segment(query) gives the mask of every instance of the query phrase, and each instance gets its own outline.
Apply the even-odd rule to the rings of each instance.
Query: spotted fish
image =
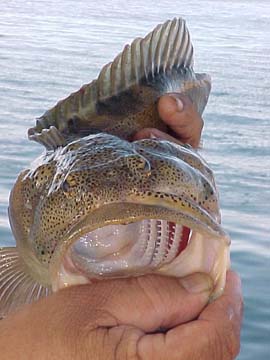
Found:
[[[178,92],[188,95],[199,113],[204,111],[212,84],[208,75],[195,73],[193,69],[193,49],[185,21],[181,19],[175,19],[158,26],[144,38],[137,38],[129,45],[110,63],[104,66],[97,79],[59,102],[36,121],[35,127],[29,129],[29,139],[45,145],[45,151],[29,168],[21,172],[10,194],[9,213],[11,227],[16,240],[16,247],[0,248],[0,316],[4,316],[24,303],[29,303],[69,285],[90,283],[94,281],[111,278],[134,276],[151,273],[180,277],[197,272],[208,273],[215,284],[212,296],[217,297],[224,288],[226,270],[229,265],[229,238],[220,224],[220,211],[217,191],[212,171],[196,150],[185,144],[179,145],[164,140],[148,139],[130,142],[135,133],[144,127],[153,127],[166,131],[165,125],[159,117],[156,105],[159,97],[168,92]]]

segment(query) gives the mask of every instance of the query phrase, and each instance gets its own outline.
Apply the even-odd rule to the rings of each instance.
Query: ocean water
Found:
[[[41,0],[37,1],[1,0],[0,21],[0,245],[13,245],[14,241],[8,222],[7,210],[9,193],[18,173],[43,151],[39,145],[28,141],[26,135],[27,129],[33,125],[35,117],[39,116],[56,102],[95,77],[102,65],[111,60],[122,49],[123,45],[135,37],[144,35],[157,24],[175,16],[185,17],[191,33],[195,49],[195,71],[209,73],[213,80],[213,89],[204,117],[205,122],[203,155],[215,171],[220,192],[224,226],[232,237],[232,265],[242,276],[245,301],[245,314],[242,335],[242,348],[238,359],[245,360],[253,359],[266,360],[270,358],[270,214],[270,28],[270,0],[207,0],[203,2],[194,0],[170,1],[155,1],[105,0],[98,2],[83,0]]]

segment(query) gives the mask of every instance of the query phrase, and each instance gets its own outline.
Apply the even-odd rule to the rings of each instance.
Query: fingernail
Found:
[[[157,136],[151,132],[150,135],[150,139],[157,139]]]
[[[157,129],[155,129],[151,131],[149,135],[150,137],[150,139],[160,139],[164,138],[164,136],[165,134]]]
[[[173,95],[170,95],[175,101],[178,113],[179,112],[180,112],[184,109],[184,105],[182,101],[178,98]]]
[[[210,294],[213,289],[213,282],[209,275],[199,273],[197,274],[193,274],[180,279],[180,284],[190,293],[196,294],[200,293],[207,292]]]

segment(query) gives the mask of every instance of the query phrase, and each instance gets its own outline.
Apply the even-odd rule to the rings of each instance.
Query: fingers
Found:
[[[227,273],[227,285],[224,293],[222,297],[208,306],[201,314],[199,318],[200,321],[206,321],[212,323],[212,331],[216,336],[216,342],[222,342],[224,352],[235,356],[238,354],[240,345],[240,335],[243,312],[243,301],[241,283],[239,276],[231,271]]]
[[[144,128],[135,135],[134,140],[137,140],[151,138],[155,138],[165,140],[181,145],[183,144],[183,141],[179,140],[178,140],[174,137],[155,128]]]
[[[165,123],[173,130],[175,136],[184,142],[188,143],[194,147],[198,147],[200,141],[201,133],[203,126],[203,120],[197,112],[194,106],[189,98],[180,94],[176,93],[171,93],[160,98],[158,105],[158,109],[160,116]]]
[[[161,97],[158,103],[158,109],[161,119],[168,125],[171,130],[171,134],[173,137],[168,137],[169,141],[177,139],[184,143],[188,143],[194,147],[198,147],[203,126],[203,120],[197,112],[190,99],[186,96],[176,93],[170,93],[172,94],[167,94]],[[136,133],[135,140],[137,140],[150,137],[151,132],[156,137],[166,139],[163,133],[155,129],[144,129]]]
[[[241,285],[239,277],[232,272],[228,272],[227,285],[224,294],[214,302],[205,308],[199,317],[199,319],[184,325],[179,326],[169,331],[165,334],[146,335],[141,337],[137,345],[138,353],[139,357],[143,359],[150,359],[148,358],[161,359],[167,358],[174,359],[183,359],[204,360],[208,359],[215,360],[230,360],[235,358],[239,352],[240,336],[240,332],[242,317],[242,302]]]
[[[152,332],[162,328],[169,328],[196,318],[208,302],[213,284],[211,279],[206,275],[198,273],[184,278],[185,279],[168,278],[163,276],[151,275],[127,279],[118,279],[107,281],[102,281],[95,284],[72,287],[62,290],[57,294],[61,308],[66,307],[65,312],[76,316],[73,322],[83,327],[93,320],[95,314],[103,314],[101,318],[102,323],[96,321],[96,326],[111,327],[118,325],[128,325],[137,327],[146,332]]]
[[[229,271],[225,293],[201,312],[208,299],[212,289],[210,278],[197,274],[181,279],[172,279],[160,276],[145,276],[137,278],[106,281],[90,285],[75,286],[63,290],[30,306],[26,306],[20,311],[1,321],[0,334],[1,353],[9,359],[28,359],[33,358],[44,359],[63,358],[68,359],[91,358],[125,358],[156,359],[229,360],[234,359],[239,350],[240,327],[242,316],[242,304],[241,285],[237,276]],[[161,328],[173,328],[165,333],[149,334]],[[186,323],[200,314],[198,320]]]

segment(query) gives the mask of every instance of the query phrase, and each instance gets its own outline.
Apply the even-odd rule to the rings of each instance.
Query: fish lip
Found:
[[[91,213],[86,215],[68,231],[64,237],[64,240],[57,246],[53,255],[49,270],[52,283],[56,277],[62,262],[70,247],[83,235],[98,228],[113,224],[131,223],[137,221],[150,218],[155,219],[162,219],[174,222],[188,227],[192,230],[194,230],[194,226],[192,226],[192,218],[180,211],[161,205],[157,206],[155,205],[137,202],[123,202],[117,202],[105,204]],[[216,231],[203,224],[198,220],[197,226],[201,225],[201,233],[226,242],[228,247],[230,243],[230,237],[225,233],[220,224],[214,221],[217,227]],[[101,218],[105,211],[107,211],[107,218]],[[98,221],[94,221],[93,218],[101,219]],[[186,217],[183,221],[183,216]],[[178,219],[180,215],[181,220]],[[143,216],[141,213],[143,210]]]
[[[230,268],[230,253],[229,248],[230,242],[217,242],[215,238],[211,237],[206,237],[195,231],[193,233],[186,249],[169,264],[165,264],[162,268],[158,269],[157,273],[168,276],[177,276],[177,274],[181,273],[181,278],[197,272],[205,273],[211,277],[213,282],[213,287],[209,298],[209,302],[213,301],[223,293],[225,287],[226,275],[227,270]]]
[[[193,232],[185,249],[175,257],[172,261],[154,269],[143,268],[133,274],[133,276],[140,276],[148,274],[157,274],[170,277],[180,278],[197,273],[207,274],[212,280],[212,288],[209,297],[209,302],[211,302],[220,296],[224,292],[227,271],[230,267],[230,262],[229,247],[227,243],[218,242],[212,237],[208,238],[196,232]],[[66,255],[59,271],[59,276],[52,285],[53,292],[67,286],[91,283],[105,279],[96,274],[94,277],[89,276],[81,271],[73,262],[69,254]],[[119,274],[106,274],[106,279],[113,278],[126,277],[131,275]]]

